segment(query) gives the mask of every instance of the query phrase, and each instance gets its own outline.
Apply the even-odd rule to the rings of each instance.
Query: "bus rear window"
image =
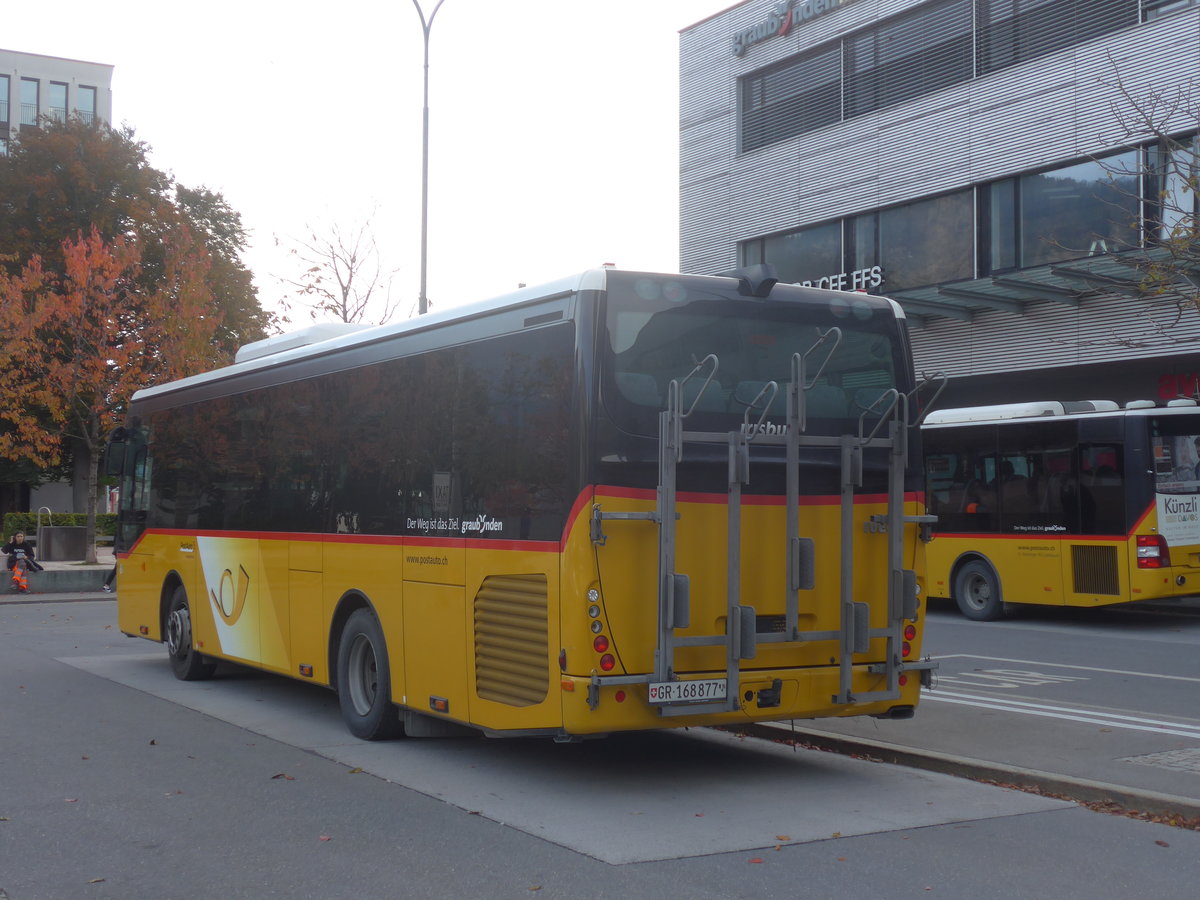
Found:
[[[897,382],[896,369],[904,364],[897,322],[887,302],[846,300],[830,303],[828,292],[805,292],[779,285],[767,301],[741,299],[732,287],[726,296],[691,291],[683,278],[672,290],[658,290],[648,298],[636,289],[622,293],[620,284],[609,284],[604,375],[604,405],[612,419],[627,432],[657,434],[657,414],[666,407],[669,382],[684,378],[710,354],[718,358],[717,372],[706,387],[707,370],[685,383],[681,399],[685,409],[693,407],[698,427],[719,430],[734,428],[771,380],[780,385],[767,416],[780,425],[785,419],[785,389],[791,377],[793,355],[814,349],[807,361],[810,389],[806,395],[811,430],[836,434],[845,430],[892,388],[908,389]],[[821,345],[822,336],[836,326],[842,333],[836,349],[832,338]]]
[[[1183,494],[1200,494],[1200,422],[1193,417],[1181,421],[1156,420],[1152,423],[1151,436],[1151,451],[1156,491],[1160,493]]]

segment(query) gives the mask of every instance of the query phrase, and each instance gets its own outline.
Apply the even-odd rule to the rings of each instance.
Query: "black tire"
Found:
[[[999,579],[992,567],[982,560],[971,560],[963,565],[956,574],[954,585],[954,598],[960,611],[965,617],[977,621],[991,621],[1001,618],[1004,614],[1004,606]]]
[[[191,626],[190,609],[185,588],[181,584],[175,590],[169,603],[163,631],[171,665],[176,678],[186,681],[208,679],[215,673],[216,663],[197,651],[194,646],[194,638]]]
[[[391,702],[388,656],[381,626],[372,610],[364,608],[351,613],[340,638],[337,659],[337,691],[342,715],[348,729],[355,737],[370,741],[390,739],[402,735],[402,725],[398,710]]]

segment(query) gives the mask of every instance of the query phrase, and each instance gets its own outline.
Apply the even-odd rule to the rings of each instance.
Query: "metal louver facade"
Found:
[[[548,594],[547,581],[544,575],[489,576],[482,584],[474,600],[474,632],[476,693],[481,698],[518,707],[533,706],[545,700],[549,689]]]
[[[1200,83],[1200,3],[1183,0],[800,0],[790,3],[749,0],[683,30],[680,39],[680,250],[682,271],[713,274],[747,263],[746,244],[829,223],[843,222],[845,270],[853,269],[852,218],[958,192],[977,198],[992,183],[1100,157],[1130,144],[1113,111],[1125,93],[1136,100]],[[1038,368],[1059,371],[1158,359],[1161,370],[1200,371],[1200,320],[1179,297],[1136,296],[1075,271],[1009,269],[1001,287],[977,248],[955,280],[910,291],[888,284],[886,265],[878,292],[897,298],[909,313],[917,368],[977,381]],[[1193,102],[1162,121],[1163,130],[1180,133],[1200,128]],[[786,6],[791,12],[790,26],[772,31],[764,25]],[[732,41],[748,33],[755,38],[735,54]],[[988,211],[971,199],[978,224]]]

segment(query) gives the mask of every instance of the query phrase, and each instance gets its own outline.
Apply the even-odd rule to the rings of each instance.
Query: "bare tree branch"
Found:
[[[301,274],[280,279],[283,284],[292,289],[307,306],[312,319],[329,318],[344,322],[382,324],[390,320],[396,311],[397,302],[391,295],[396,270],[384,267],[374,234],[372,213],[362,224],[348,230],[334,223],[326,232],[312,225],[306,225],[307,237],[292,240],[289,253],[298,265]]]

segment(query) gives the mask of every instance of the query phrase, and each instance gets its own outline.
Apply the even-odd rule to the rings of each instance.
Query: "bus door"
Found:
[[[1003,596],[1015,602],[1063,605],[1072,586],[1068,574],[1076,553],[1075,541],[1063,540],[1078,531],[1078,516],[1074,509],[1078,492],[1074,426],[1070,423],[1013,421],[997,427],[997,466],[992,486],[996,503],[998,532],[1005,537],[995,548],[994,560],[1003,574]]]
[[[1141,528],[1137,529],[1134,567],[1142,580],[1150,579],[1156,582],[1153,589],[1158,597],[1167,594],[1186,596],[1200,593],[1200,415],[1158,416],[1148,420],[1151,465],[1146,467],[1154,473],[1153,509]],[[1136,485],[1130,484],[1130,496],[1138,496]],[[1162,565],[1164,559],[1169,560],[1169,566]]]
[[[114,552],[118,561],[117,590],[123,592],[123,602],[118,606],[119,628],[126,634],[138,634],[147,629],[147,637],[160,639],[161,611],[159,601],[163,563],[180,576],[190,593],[194,596],[196,576],[196,541],[187,535],[145,535],[152,494],[151,483],[154,478],[169,478],[169,471],[162,471],[152,452],[151,429],[141,424],[135,423],[115,430],[106,449],[106,472],[119,478],[118,516],[114,540]],[[183,502],[176,492],[168,490],[163,495],[177,504]],[[125,597],[142,597],[142,602],[135,602]]]

